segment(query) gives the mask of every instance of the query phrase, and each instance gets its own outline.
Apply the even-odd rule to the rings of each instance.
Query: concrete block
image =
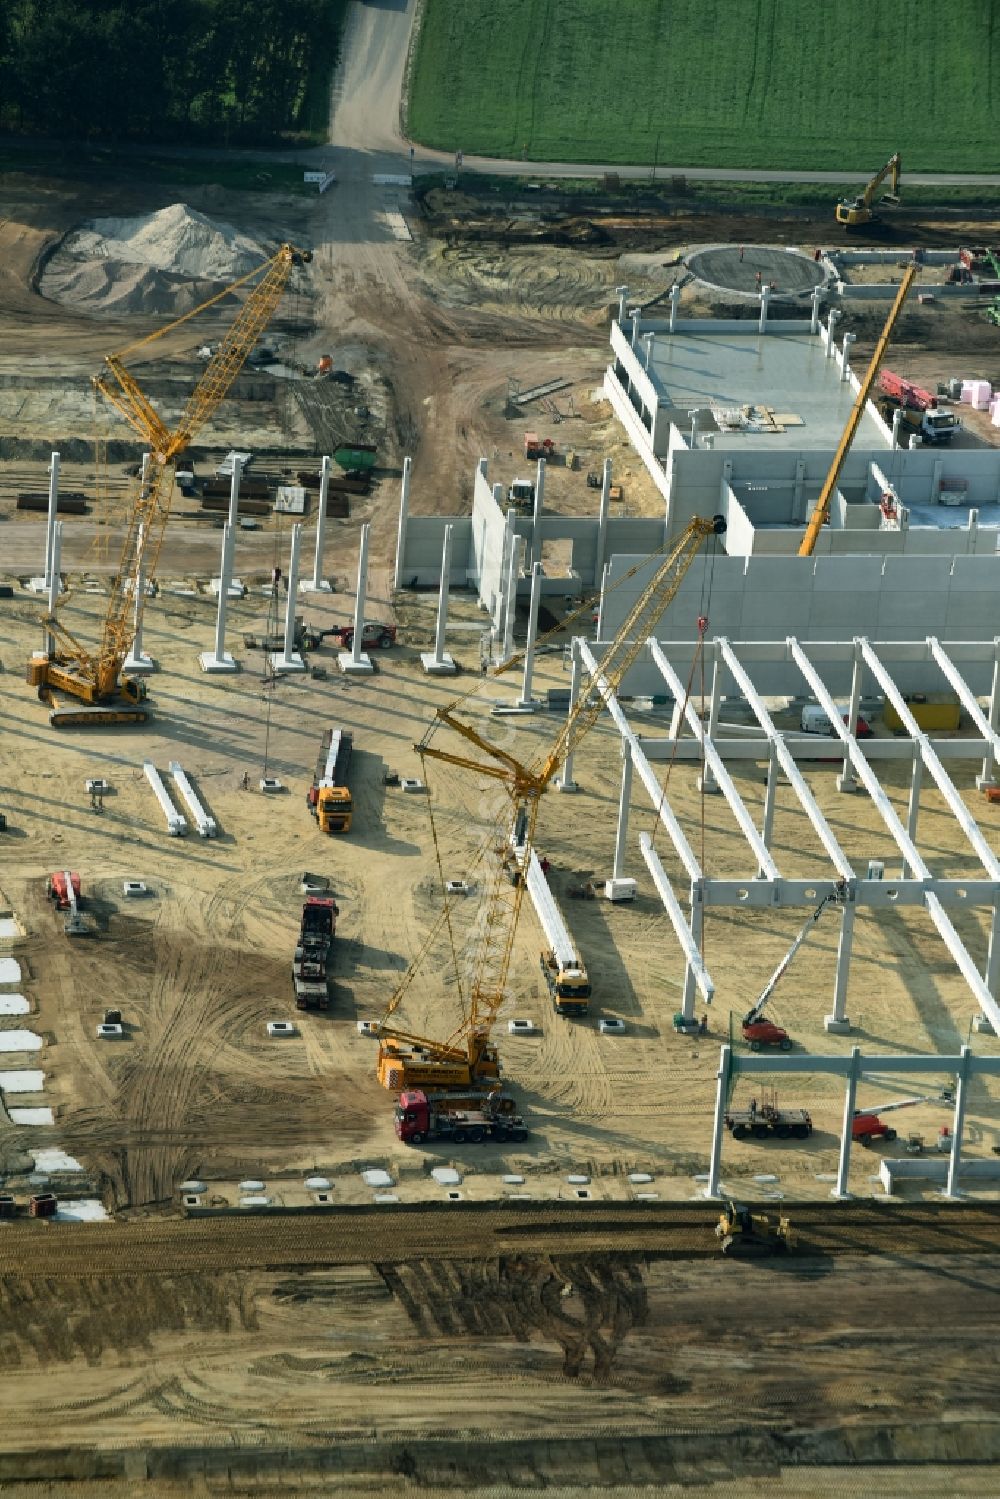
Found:
[[[288,674],[305,672],[307,668],[306,664],[301,655],[294,653],[289,657],[282,655],[274,657],[272,664],[275,674]]]
[[[203,672],[214,674],[219,673],[237,673],[240,669],[240,665],[232,656],[227,653],[220,657],[213,652],[206,652],[198,656]]]
[[[637,888],[637,880],[630,878],[607,879],[604,886],[604,894],[609,901],[617,903],[631,901],[635,899]]]
[[[370,657],[365,653],[361,653],[360,657],[356,662],[351,652],[345,651],[338,654],[338,662],[341,672],[350,675],[369,675],[373,673],[373,667]]]
[[[143,675],[152,673],[157,670],[157,665],[151,657],[144,653],[137,656],[130,652],[124,663],[124,670],[133,675]]]
[[[439,660],[433,652],[421,653],[421,661],[423,668],[427,674],[436,675],[451,675],[456,673],[457,667],[450,653],[444,652]]]
[[[995,1032],[991,1022],[985,1014],[978,1014],[973,1019],[973,1030],[980,1034],[990,1035],[994,1035]]]
[[[313,592],[330,593],[333,591],[333,585],[327,580],[323,579],[317,585],[310,579],[298,581],[298,593],[305,593]]]
[[[832,1014],[825,1017],[824,1022],[824,1026],[827,1033],[834,1034],[849,1034],[851,1030],[850,1022],[846,1017],[842,1020],[838,1019]]]

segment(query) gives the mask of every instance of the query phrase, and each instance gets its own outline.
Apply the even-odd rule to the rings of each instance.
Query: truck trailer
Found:
[[[353,745],[352,732],[335,728],[326,731],[322,740],[313,783],[305,799],[322,832],[329,833],[350,831],[353,807],[351,793],[348,786],[348,777]]]
[[[591,983],[585,966],[576,949],[545,872],[533,849],[525,860],[523,846],[514,845],[511,852],[511,872],[514,877],[524,879],[540,924],[549,944],[540,954],[540,968],[550,992],[556,1013],[577,1016],[588,1013]]]
[[[297,1008],[306,1010],[329,1009],[329,965],[339,909],[333,898],[311,896],[304,902],[299,932],[292,965],[293,991]]]
[[[456,1108],[454,1100],[427,1094],[420,1089],[402,1092],[394,1112],[394,1125],[397,1138],[404,1143],[419,1145],[427,1142],[444,1141],[457,1144],[470,1143],[524,1141],[528,1132],[521,1116],[495,1108],[490,1097],[485,1098],[478,1109]]]

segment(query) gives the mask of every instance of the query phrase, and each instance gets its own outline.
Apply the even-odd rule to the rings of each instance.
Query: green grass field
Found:
[[[427,145],[474,154],[543,160],[873,171],[898,149],[905,169],[1000,171],[1000,5],[997,0],[951,0],[943,9],[928,3],[881,4],[874,0],[563,0],[426,0],[408,101],[409,134]]]

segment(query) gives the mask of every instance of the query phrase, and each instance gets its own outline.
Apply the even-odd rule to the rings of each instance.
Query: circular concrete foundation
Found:
[[[826,283],[829,273],[824,264],[800,252],[775,247],[748,245],[708,246],[694,251],[686,257],[687,268],[701,282],[718,291],[756,296],[762,284],[771,285],[773,297],[808,297],[815,286]]]

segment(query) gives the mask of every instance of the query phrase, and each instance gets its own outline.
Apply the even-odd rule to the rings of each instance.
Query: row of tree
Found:
[[[322,128],[346,0],[0,0],[0,128],[84,139],[121,140],[261,141]]]

